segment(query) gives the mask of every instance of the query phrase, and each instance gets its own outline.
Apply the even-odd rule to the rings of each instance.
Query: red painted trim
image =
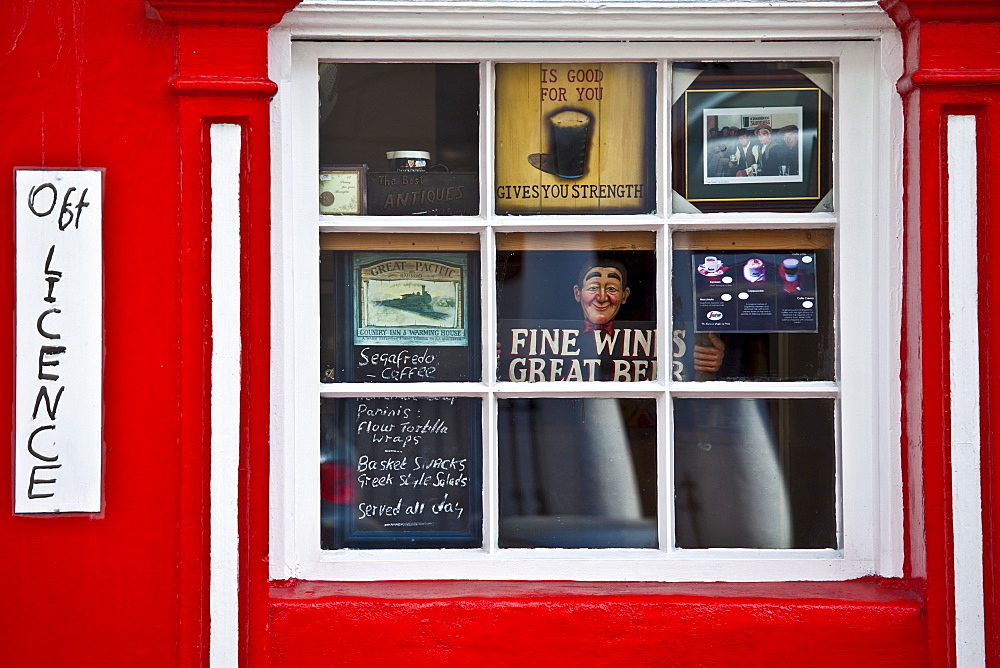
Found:
[[[242,230],[242,325],[243,329],[242,358],[243,370],[241,480],[241,590],[244,594],[244,645],[242,655],[245,665],[266,665],[271,640],[268,625],[269,592],[268,587],[270,447],[271,319],[271,175],[269,107],[262,99],[254,104],[244,132],[247,159],[244,169],[244,212]]]
[[[713,600],[736,599],[761,599],[780,600],[790,603],[798,601],[818,601],[888,603],[919,606],[923,594],[918,581],[874,577],[848,581],[816,582],[739,583],[717,582],[673,583],[669,582],[589,582],[567,581],[474,581],[452,580],[428,581],[331,582],[292,580],[271,582],[270,595],[275,604],[301,604],[333,600],[395,600],[426,601],[461,599],[532,599],[536,598],[573,599],[581,597],[622,598],[634,597],[652,599],[659,597],[704,598]]]
[[[943,21],[986,22],[1000,20],[1000,7],[995,0],[963,0],[959,2],[955,0],[880,0],[879,4],[884,8],[898,25],[903,25],[911,21]]]
[[[952,87],[957,86],[979,86],[1000,84],[1000,72],[993,70],[931,70],[923,69],[903,77],[896,86],[898,91],[902,96],[907,94],[917,87],[940,86]]]
[[[984,629],[986,640],[986,665],[990,668],[1000,667],[1000,591],[1000,518],[995,510],[1000,502],[1000,486],[997,482],[998,457],[996,440],[994,434],[996,408],[1000,397],[1000,372],[996,365],[1000,358],[1000,337],[995,336],[991,327],[998,304],[995,288],[980,286],[980,356],[981,474],[983,515]],[[978,230],[979,252],[984,266],[993,266],[993,261],[1000,256],[1000,237],[994,229],[997,218],[992,207],[1000,205],[993,191],[999,186],[994,169],[980,169],[978,183]],[[980,139],[977,159],[979,165],[990,165],[992,160],[988,147],[1000,139],[993,129],[1000,120],[1000,105],[995,103],[987,107],[977,123],[977,134]]]
[[[272,589],[272,666],[381,665],[443,665],[610,666],[637,665],[841,666],[846,665],[911,666],[924,664],[924,621],[919,593],[899,586],[897,581],[872,580],[839,583],[713,584],[482,582],[293,583]]]
[[[268,79],[243,79],[220,77],[177,77],[171,80],[171,86],[177,94],[210,95],[233,95],[270,98],[279,91],[277,85]]]
[[[180,393],[200,409],[181,413],[189,423],[181,443],[189,464],[182,489],[181,530],[183,536],[181,574],[182,618],[181,654],[189,666],[205,666],[208,656],[209,527],[210,523],[209,480],[210,445],[209,420],[211,343],[210,262],[210,180],[209,129],[212,123],[236,123],[242,126],[241,182],[241,264],[239,280],[241,287],[241,439],[238,516],[239,538],[239,588],[240,666],[264,664],[269,644],[267,621],[267,587],[270,378],[270,194],[269,99],[278,89],[267,77],[267,27],[296,3],[288,0],[235,4],[180,0],[175,2],[154,2],[164,19],[177,24],[179,51],[178,74],[169,83],[180,104],[182,193],[204,193],[197,200],[181,195],[181,226],[184,239],[182,305],[188,316],[182,331],[194,331],[197,322],[201,327],[197,336],[187,338],[185,358],[197,358],[199,363],[184,365],[188,385]]]
[[[940,2],[928,0],[889,0],[882,3],[903,31],[905,74],[898,87],[905,96],[907,129],[905,164],[906,201],[904,346],[903,350],[905,477],[907,496],[907,574],[926,580],[929,660],[932,665],[953,665],[955,660],[954,559],[952,537],[949,365],[949,310],[944,278],[947,274],[947,155],[943,148],[948,114],[971,114],[977,117],[979,156],[979,234],[981,254],[994,256],[998,241],[990,223],[993,208],[1000,205],[993,194],[1000,188],[1000,172],[992,168],[992,144],[998,139],[992,131],[1000,121],[1000,52],[986,47],[1000,37],[1000,4],[983,0]],[[1000,528],[994,509],[1000,497],[996,481],[992,424],[998,379],[993,360],[1000,354],[1000,341],[987,327],[995,317],[994,275],[980,275],[982,457],[985,613],[987,666],[1000,666],[997,583],[1000,578],[997,552]]]
[[[301,0],[241,0],[237,3],[230,0],[149,0],[149,4],[156,10],[164,21],[174,24],[187,26],[209,24],[228,26],[241,25],[249,25],[267,28],[281,20],[282,16],[298,4]]]

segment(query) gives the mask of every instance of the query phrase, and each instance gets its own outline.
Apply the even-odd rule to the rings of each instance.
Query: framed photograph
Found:
[[[674,190],[700,211],[813,211],[831,189],[832,147],[830,136],[832,99],[823,89],[804,76],[786,85],[776,85],[761,77],[745,76],[715,77],[702,81],[697,80],[677,98],[674,107]]]
[[[365,165],[338,165],[319,169],[319,210],[321,214],[342,215],[364,215],[366,211],[366,173],[367,169]]]

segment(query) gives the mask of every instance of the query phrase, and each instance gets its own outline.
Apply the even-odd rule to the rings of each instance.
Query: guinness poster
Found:
[[[651,63],[510,63],[497,65],[496,158],[496,211],[502,214],[577,213],[628,214],[652,212],[655,200],[653,172],[655,66]]]

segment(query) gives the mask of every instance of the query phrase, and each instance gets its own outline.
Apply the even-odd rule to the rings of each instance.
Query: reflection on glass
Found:
[[[476,398],[351,398],[323,399],[321,403],[321,451],[320,455],[321,539],[323,549],[479,547],[482,541],[481,430],[481,400]]]
[[[477,215],[479,211],[478,175],[479,95],[478,69],[475,64],[396,63],[324,63],[319,66],[319,96],[320,164],[322,169],[320,203],[323,213],[351,213],[350,208],[338,208],[343,197],[353,197],[347,168],[361,166],[365,177],[364,212],[368,215]]]
[[[837,547],[836,518],[834,408],[833,399],[674,399],[674,463],[676,546],[683,548],[716,548],[811,549]]]
[[[356,251],[322,250],[320,263],[322,382],[365,382],[382,383],[474,380],[479,378],[479,299],[470,298],[479,290],[478,252]]]
[[[657,548],[656,515],[656,430],[655,401],[651,399],[511,399],[498,402],[500,490],[499,547],[622,548]]]
[[[498,250],[498,379],[520,382],[563,381],[641,381],[656,379],[655,253],[651,250],[602,252],[585,250]]]
[[[827,249],[797,250],[758,248],[725,251],[705,250],[674,250],[673,255],[673,335],[671,377],[675,380],[742,380],[775,381],[834,380],[833,281],[833,253]]]

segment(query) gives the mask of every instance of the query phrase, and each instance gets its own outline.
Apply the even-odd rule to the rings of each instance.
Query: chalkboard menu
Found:
[[[321,478],[322,549],[365,548],[371,549],[400,548],[480,547],[482,543],[481,404],[479,398],[344,398],[322,400]]]
[[[479,351],[480,299],[469,297],[479,293],[479,273],[478,252],[321,251],[321,382],[410,382],[478,380],[481,374]]]

